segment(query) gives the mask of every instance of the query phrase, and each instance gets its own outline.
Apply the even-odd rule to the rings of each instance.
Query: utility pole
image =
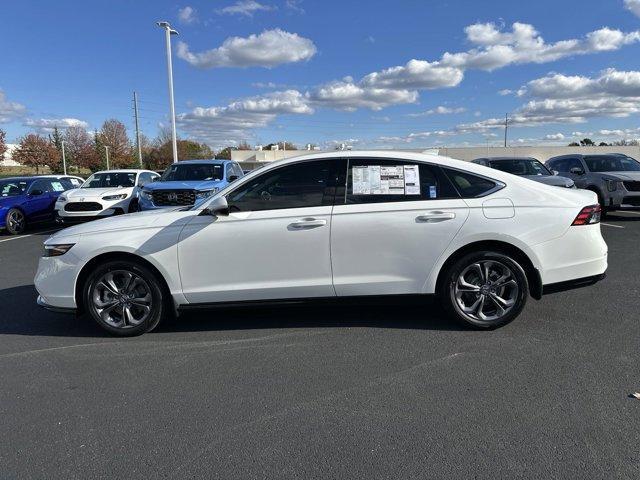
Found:
[[[161,22],[157,22],[157,25],[165,30],[165,37],[167,61],[168,76],[169,94],[170,112],[172,131],[173,163],[178,163],[176,124],[174,102],[173,83],[172,61],[171,50],[171,35],[178,35],[177,31],[172,29],[169,22],[163,21]]]
[[[65,144],[64,140],[62,141],[61,142],[62,157],[63,163],[63,171],[64,175],[67,175],[66,159],[65,152]]]
[[[106,146],[104,146],[106,154],[106,158],[107,170],[109,170],[109,146],[104,145]]]
[[[508,125],[508,114],[505,114],[505,121],[504,140],[504,146],[505,148],[507,147],[507,143]]]
[[[142,154],[141,149],[139,129],[138,115],[137,96],[137,92],[133,91],[134,107],[135,124],[136,136],[136,141],[137,149],[139,160],[140,167],[143,168]]]

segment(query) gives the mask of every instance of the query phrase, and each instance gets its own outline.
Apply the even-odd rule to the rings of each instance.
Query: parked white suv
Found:
[[[141,188],[146,184],[157,181],[161,176],[155,172],[146,170],[126,169],[117,170],[99,171],[90,176],[79,188],[68,191],[58,197],[55,206],[55,218],[60,223],[72,223],[139,211],[138,205]]]
[[[191,207],[110,218],[66,229],[46,240],[35,281],[39,304],[50,309],[87,312],[99,325],[115,335],[137,335],[153,329],[167,314],[227,303],[408,294],[438,294],[443,307],[455,319],[480,328],[494,328],[513,320],[522,311],[529,295],[537,299],[549,291],[590,284],[602,278],[607,267],[607,247],[600,233],[598,200],[593,192],[551,187],[479,165],[423,154],[372,151],[323,153],[276,162],[250,174],[215,195]]]

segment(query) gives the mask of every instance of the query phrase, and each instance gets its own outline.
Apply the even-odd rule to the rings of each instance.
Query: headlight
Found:
[[[152,193],[148,191],[143,190],[141,193],[142,198],[146,199],[147,200],[152,200],[153,198]]]
[[[196,199],[201,200],[199,199],[204,199],[209,197],[216,193],[218,190],[218,188],[213,188],[215,189],[204,191],[200,191],[196,192]]]
[[[102,199],[107,201],[120,200],[127,198],[128,195],[126,194],[119,194],[117,195],[113,195],[103,196]]]
[[[62,195],[61,195],[57,198],[57,202],[61,202],[62,203],[67,201],[67,200],[66,196]]]
[[[614,180],[606,180],[607,187],[608,191],[612,192],[616,190],[617,190],[618,182]]]
[[[50,244],[52,245],[44,245],[44,257],[55,257],[63,255],[71,249],[75,244],[60,244],[56,245]]]

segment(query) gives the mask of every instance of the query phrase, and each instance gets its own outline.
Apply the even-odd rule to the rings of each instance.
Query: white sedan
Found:
[[[156,181],[161,177],[155,172],[146,170],[123,169],[96,172],[87,179],[80,187],[66,192],[58,197],[55,206],[55,218],[60,223],[72,223],[138,211],[139,194],[142,187],[148,183]]]
[[[167,314],[241,302],[300,301],[388,295],[436,295],[450,317],[477,328],[494,328],[508,323],[521,313],[529,296],[539,300],[543,293],[591,284],[603,278],[607,267],[607,248],[600,231],[600,209],[594,192],[551,187],[493,169],[456,160],[421,154],[375,151],[322,153],[276,162],[250,174],[210,198],[190,208],[180,208],[160,213],[153,211],[102,220],[63,230],[46,240],[35,281],[41,307],[63,311],[87,312],[101,327],[116,335],[136,335],[152,330]]]

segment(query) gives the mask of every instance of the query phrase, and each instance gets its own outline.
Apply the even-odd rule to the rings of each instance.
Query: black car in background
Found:
[[[569,178],[556,175],[535,158],[529,157],[484,157],[473,160],[472,162],[529,179],[541,183],[553,186],[568,188],[574,188],[574,181]]]

